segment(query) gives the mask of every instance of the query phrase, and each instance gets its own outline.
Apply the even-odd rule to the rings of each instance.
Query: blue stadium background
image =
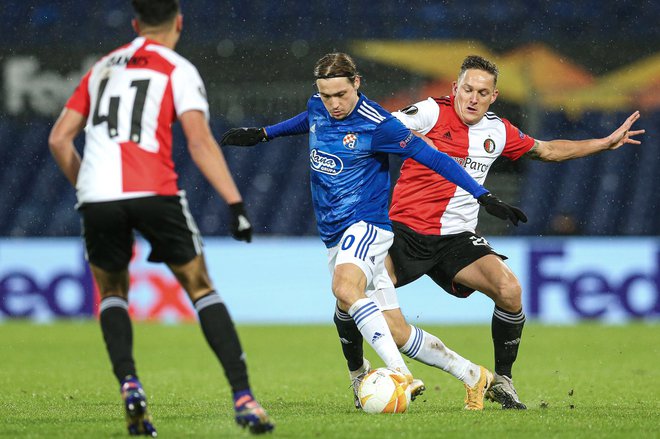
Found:
[[[197,65],[206,81],[212,108],[212,127],[218,138],[228,126],[269,124],[302,111],[311,88],[311,68],[320,55],[335,50],[348,50],[354,39],[468,39],[482,41],[495,51],[505,51],[531,41],[542,42],[587,68],[592,74],[602,74],[660,51],[660,1],[502,1],[450,2],[404,1],[371,2],[325,1],[242,1],[182,0],[185,31],[177,50]],[[38,107],[27,97],[9,109],[8,66],[11,59],[37,59],[43,74],[32,82],[35,88],[50,78],[46,72],[56,72],[72,84],[86,57],[101,55],[132,38],[130,2],[113,0],[95,4],[81,0],[62,2],[41,1],[25,2],[10,0],[0,10],[0,60],[2,64],[4,101],[0,109],[0,236],[66,236],[80,234],[79,218],[74,210],[75,195],[49,155],[46,138],[58,110]],[[487,186],[509,201],[518,202],[531,218],[527,225],[514,229],[484,217],[482,232],[492,234],[545,235],[555,233],[595,235],[660,235],[659,201],[660,171],[660,110],[645,110],[638,126],[647,130],[641,147],[627,146],[621,150],[563,164],[547,164],[525,160],[515,163],[502,162],[492,170]],[[304,138],[279,140],[252,150],[224,149],[247,204],[257,233],[292,236],[316,234],[308,187],[307,151]],[[176,129],[175,160],[195,216],[204,235],[226,235],[228,212],[189,159],[182,134]],[[601,137],[607,135],[630,114],[629,108],[616,112],[588,111],[576,120],[561,112],[544,112],[531,135],[540,139]],[[366,80],[363,91],[375,100],[387,99],[394,90],[425,80],[410,73],[357,57],[357,61]],[[500,99],[493,109],[528,131],[526,110]],[[574,222],[565,227],[555,221],[564,216]]]

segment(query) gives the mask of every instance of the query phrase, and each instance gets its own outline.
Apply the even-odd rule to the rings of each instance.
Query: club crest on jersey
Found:
[[[491,138],[487,138],[484,142],[484,144],[483,145],[486,152],[490,153],[494,152],[496,147],[495,143]]]
[[[343,146],[350,150],[354,150],[356,148],[358,139],[356,134],[352,133],[348,133],[343,139]]]
[[[310,163],[313,170],[330,175],[338,175],[343,169],[343,163],[339,157],[313,148],[310,152]]]

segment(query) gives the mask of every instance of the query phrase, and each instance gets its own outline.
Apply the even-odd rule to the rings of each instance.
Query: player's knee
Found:
[[[129,275],[126,269],[114,272],[106,271],[94,265],[90,264],[93,275],[96,282],[101,299],[113,296],[128,299],[129,281]]]
[[[514,312],[520,310],[522,303],[522,288],[516,278],[508,278],[498,283],[496,304],[501,308],[505,309],[505,310]]]
[[[366,286],[364,276],[360,270],[346,264],[347,266],[337,267],[333,275],[332,286],[333,293],[340,303],[341,307],[347,309],[359,299],[366,297],[364,293]]]
[[[364,296],[359,294],[359,290],[349,283],[340,281],[333,281],[332,289],[333,293],[339,302],[341,308],[347,310],[351,306],[358,300]]]

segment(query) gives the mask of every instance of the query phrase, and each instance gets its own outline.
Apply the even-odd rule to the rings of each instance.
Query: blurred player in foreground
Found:
[[[250,242],[252,229],[243,206],[242,199],[208,124],[208,106],[203,83],[196,68],[173,50],[183,27],[178,0],[132,0],[136,15],[133,26],[139,37],[100,59],[83,78],[52,129],[48,143],[57,163],[71,184],[76,187],[87,257],[101,295],[100,322],[104,339],[125,406],[129,434],[156,435],[146,396],[138,377],[133,357],[132,327],[128,312],[129,266],[134,239],[133,230],[139,231],[152,245],[149,261],[166,263],[194,304],[204,334],[211,348],[221,363],[233,393],[236,422],[254,433],[264,433],[274,428],[264,410],[254,398],[250,389],[244,355],[232,320],[222,299],[216,291],[208,275],[199,232],[188,208],[185,192],[179,190],[172,160],[172,123],[177,119],[181,122],[191,156],[202,173],[222,198],[228,203],[232,213],[232,234],[236,239]],[[84,127],[86,134],[82,163],[72,141]]]
[[[309,133],[312,196],[320,235],[328,250],[329,268],[332,274],[332,290],[337,300],[337,315],[356,323],[358,336],[365,338],[389,368],[402,372],[410,382],[413,396],[423,390],[423,382],[413,379],[393,339],[384,316],[375,301],[365,295],[365,290],[395,290],[383,263],[393,239],[391,223],[388,217],[389,175],[387,154],[396,154],[416,161],[458,185],[487,208],[488,212],[516,224],[527,219],[520,210],[503,203],[474,181],[456,161],[432,148],[377,104],[358,92],[361,78],[351,57],[343,53],[331,53],[321,58],[313,70],[319,92],[309,99],[307,110],[291,119],[265,128],[234,128],[224,134],[222,145],[250,146],[276,137]],[[483,404],[484,393],[491,384],[492,373],[485,368],[473,365],[472,369],[464,371],[469,377],[468,393],[473,393],[474,409]]]
[[[453,183],[411,160],[406,160],[394,189],[390,212],[395,238],[386,262],[395,285],[400,288],[426,274],[450,294],[463,298],[478,290],[492,299],[495,305],[491,327],[495,361],[495,380],[486,397],[499,403],[506,409],[525,409],[513,385],[512,368],[517,356],[525,319],[522,307],[522,289],[516,277],[503,261],[506,257],[495,252],[484,238],[475,233],[479,206],[471,196]],[[392,114],[409,128],[422,134],[432,141],[437,149],[448,154],[461,164],[474,179],[483,184],[493,162],[501,155],[513,160],[523,157],[545,161],[558,162],[616,149],[625,144],[640,144],[633,136],[644,134],[644,130],[629,131],[640,114],[636,111],[617,129],[605,138],[578,141],[562,140],[543,141],[533,139],[511,124],[488,110],[498,95],[497,85],[498,69],[493,63],[479,56],[467,56],[462,64],[457,80],[453,84],[453,97],[429,98]],[[397,344],[403,353],[426,364],[447,368],[447,361],[437,348],[439,339],[405,322],[393,291],[381,291],[376,295],[386,297],[384,312]],[[356,335],[353,321],[336,320],[340,337],[361,348],[348,351],[349,365],[360,361],[362,341]]]

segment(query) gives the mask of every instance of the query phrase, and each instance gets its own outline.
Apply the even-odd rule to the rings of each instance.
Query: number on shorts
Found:
[[[341,249],[344,250],[346,250],[352,246],[355,241],[355,237],[352,235],[348,235],[344,240],[342,243]]]

